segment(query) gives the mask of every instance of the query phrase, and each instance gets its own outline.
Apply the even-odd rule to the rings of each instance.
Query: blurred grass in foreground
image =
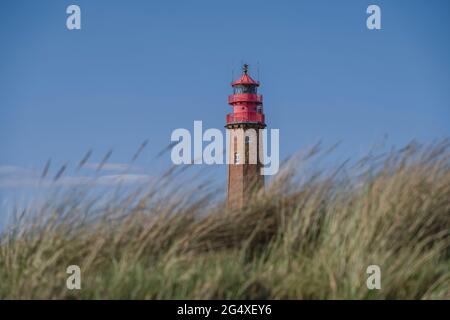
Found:
[[[103,299],[261,299],[269,298],[306,299],[450,299],[450,153],[448,140],[426,146],[413,143],[403,149],[378,157],[369,156],[352,166],[346,165],[327,171],[302,169],[322,154],[315,148],[307,154],[296,156],[283,165],[283,169],[266,187],[266,191],[255,193],[253,202],[240,211],[229,211],[217,198],[217,190],[210,189],[208,185],[185,183],[177,177],[184,167],[172,168],[158,181],[144,189],[100,196],[89,192],[89,186],[80,187],[62,195],[54,196],[22,213],[13,226],[3,233],[0,244],[0,298]],[[66,285],[66,267],[72,263],[81,267],[81,290],[67,290]],[[381,267],[381,290],[368,290],[366,286],[366,267],[373,264]]]

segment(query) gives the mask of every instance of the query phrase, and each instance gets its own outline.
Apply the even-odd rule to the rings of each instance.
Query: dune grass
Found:
[[[221,195],[208,184],[185,183],[178,178],[181,167],[173,168],[158,181],[143,189],[102,195],[90,192],[90,186],[79,187],[67,193],[50,196],[46,201],[28,209],[0,238],[0,298],[7,299],[307,299],[450,299],[450,152],[448,140],[430,145],[411,144],[404,148],[378,157],[370,156],[358,162],[322,171],[313,165],[321,153],[316,150],[295,157],[283,165],[282,171],[266,185],[266,190],[255,192],[251,202],[240,210],[228,210],[220,199]],[[66,267],[73,264],[81,267],[81,290],[67,290],[66,285]],[[377,264],[381,269],[381,290],[368,290],[366,267]]]

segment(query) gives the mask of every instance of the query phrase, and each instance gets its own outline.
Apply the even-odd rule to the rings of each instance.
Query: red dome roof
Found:
[[[254,85],[259,86],[259,82],[251,78],[247,73],[248,72],[244,72],[241,77],[241,78],[233,82],[232,81],[232,86],[241,85]]]

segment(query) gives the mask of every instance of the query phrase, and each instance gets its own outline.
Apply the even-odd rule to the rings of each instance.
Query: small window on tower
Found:
[[[235,152],[234,155],[234,164],[240,164],[240,157],[239,153]]]
[[[249,136],[246,136],[245,138],[245,142],[246,144],[250,144],[251,140]]]

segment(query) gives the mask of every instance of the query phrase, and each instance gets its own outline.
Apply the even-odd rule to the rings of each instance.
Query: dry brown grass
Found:
[[[179,168],[172,169],[163,179],[143,190],[130,192],[119,197],[109,195],[98,198],[84,188],[79,188],[67,194],[51,197],[43,204],[32,208],[2,237],[0,247],[0,298],[50,298],[55,299],[78,298],[208,299],[212,298],[237,299],[273,298],[312,299],[450,299],[450,156],[448,140],[428,146],[415,144],[381,157],[369,157],[352,166],[342,166],[334,170],[318,171],[311,169],[299,171],[305,164],[314,163],[318,150],[291,159],[264,192],[256,193],[252,202],[241,210],[229,211],[217,200],[217,191],[209,189],[208,185],[194,184],[187,190],[178,177]],[[368,290],[366,286],[366,267],[373,264],[380,265],[382,273],[382,290]],[[72,264],[80,265],[82,272],[82,290],[66,289],[66,267]]]

